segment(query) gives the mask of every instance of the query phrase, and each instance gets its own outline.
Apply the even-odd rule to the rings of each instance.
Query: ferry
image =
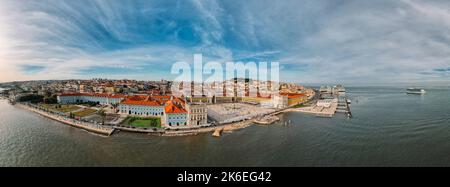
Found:
[[[419,88],[408,88],[406,92],[408,94],[424,94],[427,92],[423,89]]]

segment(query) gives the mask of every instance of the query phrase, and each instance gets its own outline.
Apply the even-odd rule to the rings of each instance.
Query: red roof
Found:
[[[117,94],[98,94],[82,93],[66,93],[59,95],[63,97],[68,96],[66,97],[71,96],[83,96],[98,97],[115,98],[123,98],[127,97],[125,95]]]
[[[307,95],[300,93],[282,93],[279,95],[288,96],[288,99],[294,99],[302,97],[304,97]]]
[[[129,97],[124,101],[120,104],[129,105],[136,105],[153,106],[161,106],[161,102],[160,102],[156,100],[152,100],[150,96],[148,95],[134,95]]]
[[[115,98],[124,98],[127,96],[120,94],[92,94],[90,96],[96,97],[100,97]]]
[[[177,106],[177,104],[176,104],[172,101],[168,101],[166,102],[165,113],[169,114],[173,114],[186,113],[187,111],[183,108],[181,106]]]
[[[168,95],[159,95],[157,96],[152,96],[152,98],[159,99],[163,100],[162,99],[168,100],[172,97]]]
[[[63,97],[66,96],[88,96],[88,94],[80,93],[66,93],[59,95]]]
[[[133,95],[135,96],[130,96],[126,99],[137,101],[141,101],[148,100],[149,96],[147,95]]]
[[[140,100],[134,100],[128,99],[124,101],[120,104],[129,105],[135,105],[152,106],[161,106],[161,103],[160,103],[156,101],[143,100],[139,101]]]

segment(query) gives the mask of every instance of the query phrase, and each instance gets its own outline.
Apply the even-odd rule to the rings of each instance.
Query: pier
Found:
[[[267,115],[269,116],[265,116],[254,120],[254,123],[264,125],[269,125],[275,122],[280,120],[277,116],[273,115]]]
[[[343,113],[347,114],[350,119],[352,117],[352,115],[349,104],[349,99],[348,101],[347,97],[339,97],[338,100],[338,104],[336,112],[339,113]]]
[[[346,92],[344,87],[342,85],[338,85],[332,88],[330,87],[321,87],[320,92],[320,98],[315,102],[318,102],[311,105],[311,106],[299,108],[291,108],[286,110],[286,112],[298,112],[315,115],[315,116],[332,118],[336,113],[342,113],[346,114],[350,118],[352,118],[352,114],[350,108],[350,101],[345,95]]]
[[[333,99],[330,104],[329,107],[327,107],[315,105],[307,107],[299,108],[292,108],[285,111],[292,112],[299,112],[303,113],[310,114],[320,117],[325,117],[329,118],[333,117],[337,110],[338,104],[338,103],[337,99]]]
[[[212,135],[212,136],[216,137],[220,137],[223,131],[223,129],[216,129]]]

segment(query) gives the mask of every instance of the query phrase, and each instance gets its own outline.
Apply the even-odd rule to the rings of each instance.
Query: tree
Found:
[[[26,95],[19,98],[18,99],[19,102],[29,102],[34,104],[41,103],[44,101],[44,96],[36,95],[30,94],[32,95]]]
[[[102,109],[97,113],[101,116],[102,120],[102,124],[104,125],[105,124],[105,120],[107,115],[104,109]]]
[[[115,114],[117,110],[117,109],[119,105],[120,104],[115,103],[117,104],[112,104],[112,105],[114,112]]]

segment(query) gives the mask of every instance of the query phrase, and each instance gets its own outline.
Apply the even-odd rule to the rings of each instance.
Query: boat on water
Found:
[[[407,94],[418,94],[422,95],[420,94],[424,94],[427,92],[423,89],[419,88],[408,88],[406,91]]]

